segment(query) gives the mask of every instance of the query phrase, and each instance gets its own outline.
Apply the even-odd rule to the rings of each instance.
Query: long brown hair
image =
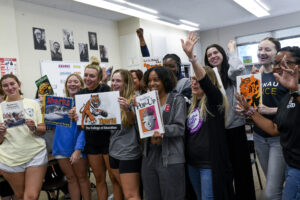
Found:
[[[21,86],[21,82],[19,81],[18,77],[12,74],[5,74],[5,75],[1,77],[0,82],[0,86],[3,91],[3,89],[2,84],[3,80],[10,78],[14,79],[17,83],[20,87]],[[23,95],[22,91],[21,93],[21,88],[19,91],[20,96],[21,95]]]

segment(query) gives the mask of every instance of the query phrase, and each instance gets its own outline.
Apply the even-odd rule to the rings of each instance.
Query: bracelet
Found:
[[[194,55],[195,56],[191,59],[188,60],[192,63],[193,63],[197,61],[197,57]]]
[[[250,117],[254,114],[255,110],[254,107],[251,106],[247,111],[246,113],[245,111],[245,115],[249,117]]]

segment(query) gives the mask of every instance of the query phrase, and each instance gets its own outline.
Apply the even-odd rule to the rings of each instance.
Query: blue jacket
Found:
[[[83,151],[86,141],[85,140],[85,135],[84,131],[80,130],[77,129],[77,125],[76,122],[72,122],[72,127],[68,127],[57,125],[55,129],[55,133],[53,145],[52,155],[61,155],[67,157],[71,157],[71,156],[75,150],[81,150]],[[84,158],[87,155],[83,155]]]

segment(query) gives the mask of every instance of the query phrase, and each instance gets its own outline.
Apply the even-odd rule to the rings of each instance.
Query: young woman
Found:
[[[6,101],[1,103],[22,101],[25,114],[25,125],[16,126],[7,129],[3,122],[3,111],[1,105],[0,108],[0,172],[9,183],[18,199],[38,199],[42,185],[47,166],[47,153],[45,141],[40,136],[45,133],[45,126],[42,122],[41,108],[36,101],[29,99],[23,98],[20,88],[21,87],[21,83],[15,75],[7,74],[2,77],[0,81],[1,87],[7,97]]]
[[[230,160],[232,165],[233,173],[235,197],[236,199],[251,200],[256,199],[254,185],[250,155],[248,147],[247,139],[245,131],[245,122],[244,117],[235,112],[236,102],[234,98],[234,94],[236,90],[236,76],[245,74],[245,67],[236,55],[235,49],[235,42],[231,40],[228,44],[229,53],[227,58],[226,53],[222,47],[216,44],[213,44],[207,47],[205,53],[205,65],[212,67],[212,68],[217,67],[225,90],[229,105],[229,110],[226,122],[226,134],[229,151]]]
[[[118,181],[122,188],[123,193],[126,200],[131,199],[140,200],[139,191],[140,170],[141,166],[141,156],[142,154],[138,136],[139,134],[135,126],[135,114],[131,107],[132,100],[134,95],[133,82],[132,76],[129,71],[121,69],[114,71],[112,78],[111,86],[113,91],[119,91],[120,93],[119,101],[121,109],[122,126],[120,130],[112,131],[110,140],[109,155],[109,160],[111,169],[114,176]]]
[[[282,190],[284,181],[285,163],[280,142],[279,136],[271,136],[258,127],[255,124],[253,129],[254,135],[254,141],[255,149],[257,153],[261,166],[266,178],[265,195],[267,199],[273,200],[277,199],[280,200],[282,195]],[[280,45],[279,41],[274,38],[269,37],[262,40],[258,46],[258,50],[257,54],[260,64],[263,69],[262,76],[262,103],[263,104],[259,105],[258,112],[268,119],[273,120],[277,111],[279,103],[285,94],[288,93],[288,90],[278,83],[275,78],[272,70],[274,59],[278,50],[280,49]]]
[[[146,199],[161,199],[165,200],[169,199],[176,200],[183,200],[185,196],[185,169],[184,164],[185,160],[184,151],[184,139],[186,106],[185,101],[183,96],[177,93],[172,92],[176,84],[176,79],[173,73],[167,67],[156,67],[148,69],[144,75],[145,84],[149,90],[158,90],[160,105],[161,105],[160,109],[165,130],[165,133],[155,132],[153,136],[145,140],[144,153],[142,164],[142,178]]]
[[[280,135],[280,141],[282,148],[284,157],[287,164],[286,171],[286,181],[282,196],[282,200],[299,199],[300,193],[299,194],[300,172],[300,147],[299,149],[300,136],[299,132],[300,128],[300,88],[298,84],[299,73],[298,71],[300,64],[300,47],[286,47],[279,50],[275,58],[275,67],[278,68],[278,72],[274,74],[279,83],[291,92],[285,95],[280,102],[278,108],[275,118],[272,120],[264,117],[253,108],[249,106],[245,100],[240,96],[236,95],[239,102],[239,106],[245,111],[246,115],[250,116],[259,128],[271,135]]]
[[[80,200],[82,195],[83,200],[91,200],[90,186],[90,182],[88,176],[88,164],[86,156],[83,152],[85,144],[85,138],[84,131],[77,129],[76,122],[73,122],[71,127],[68,127],[57,125],[55,130],[52,155],[56,158],[61,169],[66,176],[68,181],[68,188],[70,192],[70,196],[72,200]],[[84,87],[83,81],[79,75],[75,74],[72,74],[67,77],[65,84],[65,92],[67,97],[74,98],[75,94],[79,92],[80,89]]]
[[[84,148],[84,153],[88,154],[88,162],[91,167],[96,180],[96,187],[98,199],[107,199],[108,195],[106,180],[106,168],[110,172],[108,152],[109,150],[109,145],[110,131],[85,131],[85,136],[86,144]],[[106,92],[110,91],[109,86],[99,83],[102,79],[102,71],[99,65],[98,59],[92,56],[92,60],[91,64],[87,65],[84,72],[84,78],[83,78],[86,88],[80,90],[78,94],[86,94],[93,93]],[[122,199],[121,189],[116,180],[111,177],[112,185],[113,183],[114,199]],[[74,119],[78,118],[76,116],[75,107],[69,113],[70,117]]]
[[[193,49],[199,38],[196,37],[195,33],[190,33],[186,41],[182,41],[182,47],[192,64],[195,74],[195,75],[191,77],[192,99],[192,103],[189,109],[187,124],[186,146],[187,152],[186,152],[189,176],[198,200],[221,199],[226,199],[231,200],[233,197],[231,166],[229,159],[228,150],[225,132],[225,114],[228,109],[228,103],[226,98],[218,88],[217,79],[213,70],[209,67],[202,67],[193,54]]]
[[[138,95],[142,94],[146,92],[142,83],[143,73],[141,70],[130,70],[130,72],[133,78],[134,86],[134,90],[136,95]]]

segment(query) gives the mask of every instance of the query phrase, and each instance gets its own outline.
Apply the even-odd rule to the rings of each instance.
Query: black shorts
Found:
[[[119,160],[114,158],[110,156],[109,155],[109,159],[110,167],[113,169],[119,169],[120,174],[125,173],[140,173],[141,169],[141,165],[142,157],[139,158],[134,160]]]
[[[89,154],[108,154],[109,150],[110,133],[106,131],[100,132],[90,132],[86,131],[85,134],[86,143],[84,149],[84,153]]]
[[[0,197],[4,197],[13,195],[14,193],[12,189],[7,181],[2,181],[4,182],[0,182]]]

